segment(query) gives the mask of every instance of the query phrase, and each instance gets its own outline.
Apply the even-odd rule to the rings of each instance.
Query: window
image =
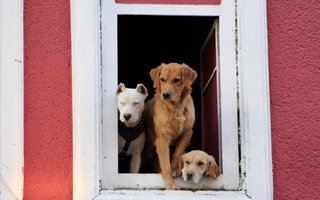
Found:
[[[102,86],[104,91],[102,97],[103,101],[102,106],[102,187],[103,189],[136,188],[163,188],[163,181],[160,174],[128,174],[118,173],[118,166],[110,163],[117,163],[117,125],[117,110],[115,100],[115,91],[118,84],[123,81],[127,86],[135,87],[138,79],[147,86],[151,98],[154,92],[149,74],[149,71],[164,62],[171,62],[186,63],[198,72],[199,77],[193,85],[192,93],[196,108],[197,120],[194,129],[194,133],[189,149],[202,149],[202,136],[201,116],[212,111],[201,111],[201,90],[200,81],[201,77],[200,68],[206,69],[210,67],[200,62],[202,56],[208,59],[216,57],[215,52],[216,46],[206,45],[206,38],[217,34],[218,24],[220,20],[218,11],[214,12],[208,12],[212,9],[218,10],[216,5],[201,6],[203,10],[196,10],[194,6],[189,6],[187,11],[182,14],[178,12],[181,5],[168,5],[156,8],[151,5],[142,5],[141,9],[136,9],[134,4],[121,5],[110,2],[102,5]],[[239,182],[238,141],[236,87],[236,67],[235,58],[230,52],[235,51],[234,43],[227,42],[234,40],[234,34],[231,30],[228,34],[223,34],[220,42],[217,38],[217,44],[224,47],[227,52],[220,53],[229,55],[228,59],[220,60],[223,71],[219,70],[221,77],[229,79],[221,85],[223,91],[219,108],[224,109],[228,107],[229,111],[223,111],[220,117],[228,119],[221,122],[222,135],[216,141],[214,152],[216,158],[221,158],[221,163],[223,174],[216,182],[208,179],[200,184],[194,184],[186,183],[178,178],[178,187],[185,188],[200,188],[237,190]],[[205,46],[212,49],[212,55],[203,55],[207,52],[201,53],[201,48]],[[204,138],[213,134],[207,131]],[[219,153],[220,145],[223,150],[220,157]],[[234,17],[231,9],[230,18]],[[217,99],[210,103],[217,104]],[[138,74],[133,77],[132,74]]]
[[[22,17],[23,11],[23,5],[22,1],[1,1],[0,4],[0,83],[0,199],[22,199],[23,193],[23,52],[23,33],[22,35],[23,21]]]
[[[74,115],[74,194],[76,199],[82,198],[91,199],[97,195],[99,199],[112,197],[137,199],[137,195],[146,194],[149,199],[152,195],[167,194],[162,196],[178,195],[184,193],[165,191],[147,191],[143,192],[139,191],[113,190],[113,188],[126,188],[126,183],[132,188],[146,187],[156,188],[163,184],[160,175],[156,174],[117,174],[117,148],[116,133],[117,128],[116,103],[113,95],[118,82],[117,43],[117,29],[118,19],[121,15],[158,16],[163,14],[173,16],[203,16],[219,18],[219,29],[220,35],[219,44],[220,84],[221,142],[224,179],[216,182],[227,189],[237,189],[239,180],[231,177],[239,177],[238,150],[238,133],[237,108],[239,108],[241,151],[241,162],[242,188],[232,192],[217,192],[211,191],[198,192],[197,195],[214,195],[218,199],[222,199],[229,195],[235,199],[247,199],[247,195],[255,199],[270,199],[272,195],[270,144],[270,133],[267,84],[266,42],[259,37],[252,37],[249,43],[248,36],[257,30],[264,39],[266,31],[263,26],[253,26],[256,19],[262,20],[265,16],[265,11],[261,10],[265,6],[262,2],[244,6],[241,2],[237,4],[238,17],[238,28],[236,33],[235,8],[234,2],[222,1],[221,6],[205,5],[200,6],[188,5],[173,6],[169,5],[136,5],[116,4],[110,1],[102,1],[102,32],[108,36],[102,38],[102,56],[100,61],[100,23],[100,7],[99,2],[91,3],[80,3],[73,1],[72,6],[73,81]],[[235,64],[238,64],[238,78],[227,79],[225,75],[236,76]],[[237,90],[239,94],[239,104],[236,102],[223,106],[229,100],[236,101]],[[236,38],[238,42],[238,63],[236,63],[235,46]],[[248,14],[249,8],[254,9],[255,18]],[[253,107],[257,98],[261,104],[259,108]],[[111,15],[106,18],[104,9],[109,9]],[[222,35],[229,35],[229,40],[221,39]],[[260,145],[255,149],[249,144]],[[108,119],[102,115],[108,111]],[[245,195],[237,191],[241,189],[245,191]],[[102,131],[109,129],[108,136]],[[227,136],[233,139],[230,140],[222,139]],[[100,141],[108,141],[107,146]],[[211,187],[219,189],[219,184]],[[254,66],[262,66],[257,70]],[[234,151],[228,152],[229,147]],[[240,27],[247,27],[246,31]],[[102,75],[100,70],[102,61]],[[101,104],[105,107],[101,111]],[[236,171],[231,168],[237,166]],[[101,78],[103,83],[101,88]]]

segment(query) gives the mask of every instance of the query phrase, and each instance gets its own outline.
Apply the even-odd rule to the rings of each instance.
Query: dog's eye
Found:
[[[180,81],[180,79],[178,78],[174,78],[173,81],[175,83],[179,83]]]
[[[190,161],[185,161],[185,162],[188,166],[190,163]]]
[[[201,161],[200,160],[197,164],[199,165],[197,166],[202,166],[204,163]]]
[[[160,78],[160,79],[161,82],[165,82],[165,79],[164,78]]]
[[[135,106],[139,104],[139,102],[133,102],[134,107]]]

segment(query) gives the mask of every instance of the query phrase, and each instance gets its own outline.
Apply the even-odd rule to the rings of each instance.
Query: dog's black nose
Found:
[[[162,94],[163,98],[166,99],[170,99],[170,93],[166,92]]]
[[[193,176],[193,173],[187,173],[187,176],[188,180],[191,180]]]
[[[131,118],[131,114],[126,113],[126,114],[123,115],[126,121],[127,121]]]

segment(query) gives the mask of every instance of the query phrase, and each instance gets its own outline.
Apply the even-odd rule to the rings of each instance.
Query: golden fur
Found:
[[[220,176],[221,173],[219,168],[213,156],[207,154],[206,152],[198,150],[194,150],[189,152],[182,155],[179,160],[179,165],[178,172],[183,175],[182,176],[185,182],[186,181],[191,181],[195,183],[198,183],[203,176],[205,176],[209,175],[211,178],[216,179]]]
[[[166,189],[176,189],[177,187],[173,180],[172,176],[176,176],[179,174],[178,169],[178,161],[180,156],[184,153],[186,148],[189,144],[192,136],[195,119],[195,113],[193,100],[190,94],[192,89],[191,86],[198,74],[186,64],[170,63],[168,64],[162,64],[156,68],[150,71],[150,75],[153,81],[156,92],[154,97],[146,103],[144,114],[147,124],[147,138],[146,147],[147,155],[155,147],[162,176],[164,180]],[[170,145],[175,145],[175,150],[170,163]]]

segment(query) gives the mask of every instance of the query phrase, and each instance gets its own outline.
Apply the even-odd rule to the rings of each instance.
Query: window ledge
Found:
[[[102,190],[100,195],[95,198],[95,200],[112,200],[114,199],[119,200],[123,199],[124,200],[144,200],[157,199],[184,200],[205,200],[213,198],[216,200],[249,200],[250,198],[246,196],[244,192],[238,191],[194,191],[196,192],[184,190],[183,191],[167,190],[111,190]]]

